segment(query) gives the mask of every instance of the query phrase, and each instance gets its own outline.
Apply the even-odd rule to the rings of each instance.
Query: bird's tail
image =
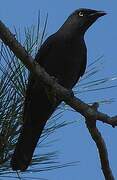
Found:
[[[16,145],[16,147],[13,155],[11,161],[11,166],[13,170],[18,170],[25,171],[28,167],[31,162],[33,154],[34,151],[37,144],[38,140],[40,137],[43,129],[45,125],[46,121],[45,122],[41,123],[41,127],[39,122],[39,126],[38,128],[37,124],[27,124],[26,122],[26,125],[24,124],[19,137],[18,142]]]

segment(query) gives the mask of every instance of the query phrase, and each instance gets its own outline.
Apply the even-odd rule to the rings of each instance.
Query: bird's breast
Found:
[[[83,74],[85,65],[83,64],[86,64],[86,52],[85,45],[82,43],[69,43],[71,42],[62,43],[62,40],[60,43],[54,44],[53,45],[51,48],[51,52],[49,52],[46,58],[46,61],[44,58],[45,63],[43,65],[45,69],[51,76],[55,76],[60,84],[67,88],[71,88],[76,84],[78,80],[82,75]],[[46,57],[46,54],[45,55]]]

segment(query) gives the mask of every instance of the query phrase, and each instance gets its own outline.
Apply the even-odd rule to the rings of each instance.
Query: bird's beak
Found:
[[[91,17],[98,18],[107,14],[106,12],[102,11],[95,11],[94,13],[90,14]]]
[[[97,11],[96,13],[98,17],[100,17],[106,15],[107,13],[103,11]]]

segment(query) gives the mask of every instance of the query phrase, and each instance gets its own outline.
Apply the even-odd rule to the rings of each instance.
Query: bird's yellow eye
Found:
[[[80,17],[83,17],[84,16],[83,12],[80,11],[79,14]]]

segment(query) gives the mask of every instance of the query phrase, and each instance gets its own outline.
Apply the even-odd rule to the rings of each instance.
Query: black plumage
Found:
[[[72,89],[82,75],[84,74],[86,66],[87,58],[87,51],[84,39],[84,35],[87,29],[101,16],[105,15],[104,12],[88,9],[79,9],[72,13],[58,31],[54,34],[49,37],[43,44],[39,50],[34,60],[41,65],[50,75],[56,77],[61,85],[68,89]],[[55,110],[58,105],[60,104],[61,100],[57,99],[56,103],[51,100],[45,87],[36,79],[34,75],[30,74],[27,88],[26,92],[26,96],[24,106],[24,111],[23,118],[24,122],[14,153],[12,157],[11,164],[13,170],[25,170],[29,165],[31,161],[35,148],[40,137],[43,129],[47,121]]]

